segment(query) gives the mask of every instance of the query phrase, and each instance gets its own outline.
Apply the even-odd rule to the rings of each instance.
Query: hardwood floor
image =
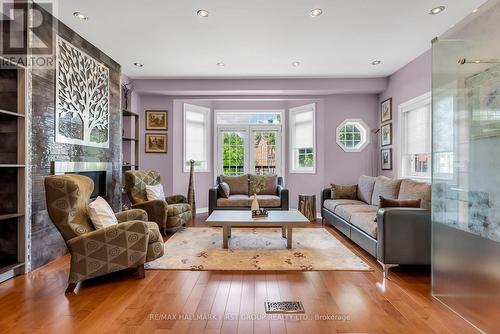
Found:
[[[383,280],[380,267],[372,257],[328,226],[330,232],[373,267],[374,272],[343,272],[339,271],[319,272],[259,272],[147,271],[144,279],[138,280],[132,271],[116,273],[82,283],[75,294],[65,294],[70,256],[65,256],[24,276],[10,280],[0,285],[0,332],[62,333],[226,333],[475,333],[475,329],[437,301],[431,298],[429,268],[395,268],[390,274],[390,280]],[[302,300],[306,311],[306,315],[288,316],[265,316],[264,305],[265,300]],[[203,226],[206,215],[199,215],[194,225]],[[311,227],[322,227],[318,221]]]

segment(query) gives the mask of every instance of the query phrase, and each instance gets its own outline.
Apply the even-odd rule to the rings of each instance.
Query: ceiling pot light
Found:
[[[81,12],[77,11],[73,13],[74,17],[75,17],[82,20],[88,20],[88,16]]]
[[[322,9],[318,8],[316,8],[312,10],[311,9],[310,14],[313,18],[314,17],[320,16],[323,12],[322,13]]]
[[[479,9],[477,8],[473,10],[472,13],[477,13]]]
[[[292,63],[293,68],[294,67],[298,67],[300,64],[300,62],[296,61]]]
[[[382,61],[380,60],[376,60],[371,63],[371,64],[375,66],[381,64]]]
[[[430,10],[429,14],[432,15],[436,15],[444,11],[445,10],[445,6],[439,6],[437,7],[436,7]]]
[[[202,9],[197,11],[197,15],[200,17],[205,18],[209,16],[209,12],[206,10]]]
[[[218,61],[217,66],[222,67],[226,66],[225,65],[225,63],[223,62],[219,62]]]
[[[143,67],[143,64],[138,62],[134,62],[133,64],[137,67]]]

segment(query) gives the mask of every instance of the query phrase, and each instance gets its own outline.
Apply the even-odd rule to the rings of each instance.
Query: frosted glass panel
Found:
[[[433,225],[432,290],[435,296],[482,330],[492,332],[500,332],[500,318],[498,314],[500,307],[500,24],[500,5],[498,1],[490,1],[477,14],[469,17],[442,36],[433,45],[433,192],[432,205]]]

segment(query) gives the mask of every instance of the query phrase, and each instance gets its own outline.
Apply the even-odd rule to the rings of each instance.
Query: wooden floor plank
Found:
[[[354,333],[477,333],[475,329],[432,297],[430,289],[430,276],[428,268],[402,267],[391,271],[389,280],[384,280],[379,266],[375,259],[331,227],[326,227],[331,234],[373,268],[373,272],[324,271],[320,272],[190,271],[147,270],[145,279],[137,279],[131,271],[120,272],[83,282],[76,294],[64,294],[69,270],[69,256],[62,257],[28,274],[0,284],[0,332],[51,333],[209,333]],[[265,315],[264,301],[301,300],[306,311],[305,317]],[[200,215],[191,225],[204,226],[205,215]],[[321,228],[321,224],[315,223],[310,227]]]

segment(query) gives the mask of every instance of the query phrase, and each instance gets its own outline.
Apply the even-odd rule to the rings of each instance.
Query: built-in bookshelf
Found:
[[[122,172],[130,170],[139,170],[139,157],[140,153],[139,138],[139,115],[136,113],[131,111],[131,97],[130,90],[123,86],[122,93],[122,123],[123,127],[122,144]],[[124,190],[122,190],[122,203],[130,207],[130,203]]]
[[[25,126],[26,94],[26,69],[17,65],[5,66],[6,61],[2,59],[4,65],[0,70],[0,190],[0,282],[25,272],[26,250],[26,223],[29,221],[26,216],[26,130]]]

